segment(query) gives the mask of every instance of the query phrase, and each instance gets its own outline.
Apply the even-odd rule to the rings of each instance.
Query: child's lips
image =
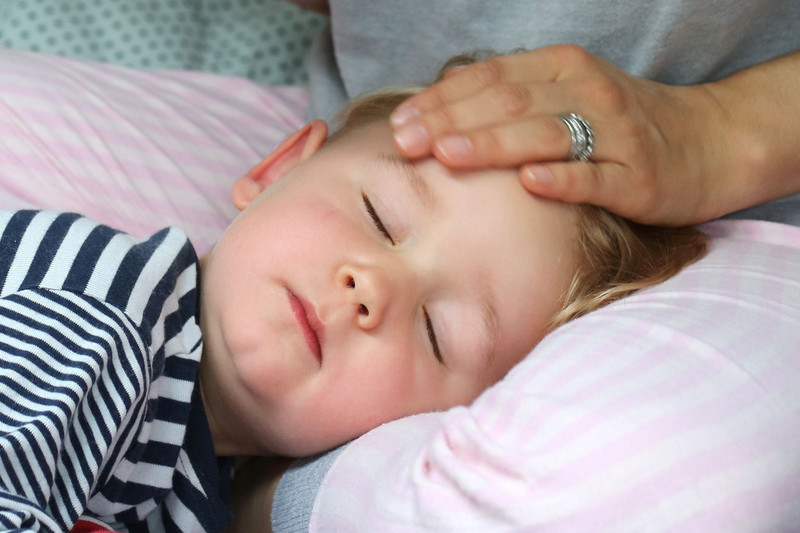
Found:
[[[313,306],[296,295],[290,289],[286,289],[291,309],[300,327],[303,336],[307,344],[312,352],[321,363],[322,359],[321,348],[321,338],[323,334],[323,330],[322,325],[317,316]]]

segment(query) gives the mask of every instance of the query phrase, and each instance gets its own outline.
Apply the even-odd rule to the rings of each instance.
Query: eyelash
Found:
[[[393,246],[395,242],[391,235],[386,228],[375,210],[366,194],[362,193],[362,198],[367,212],[376,227],[390,242]]]
[[[426,309],[423,306],[423,311],[429,340],[433,349],[434,355],[437,360],[440,364],[444,364],[444,362],[435,333],[432,322],[428,313]]]
[[[370,201],[366,194],[362,193],[362,197],[365,208],[374,225],[382,235],[394,245],[395,241],[386,228]],[[426,330],[435,357],[440,364],[444,364],[444,362],[438,342],[435,333],[431,319],[426,309],[423,307]]]

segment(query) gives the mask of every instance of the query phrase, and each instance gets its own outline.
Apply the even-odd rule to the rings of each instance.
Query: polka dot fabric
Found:
[[[305,59],[314,34],[326,17],[305,11],[282,0],[3,0],[0,4],[0,46],[113,63],[135,68],[183,70],[198,70],[248,78],[257,82],[274,85],[298,85],[306,83]]]

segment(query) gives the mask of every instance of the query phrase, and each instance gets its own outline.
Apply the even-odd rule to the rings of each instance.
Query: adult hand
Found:
[[[558,45],[515,55],[499,56],[457,69],[437,84],[408,99],[391,117],[397,148],[411,159],[431,155],[453,168],[519,167],[522,183],[531,193],[568,202],[592,203],[644,224],[683,225],[704,221],[797,190],[799,183],[777,184],[765,191],[756,189],[755,170],[769,151],[765,143],[773,141],[743,130],[741,117],[762,116],[766,131],[770,126],[768,110],[734,113],[748,97],[747,87],[764,88],[754,75],[727,84],[721,83],[682,87],[666,85],[631,76],[608,62],[574,45]],[[594,149],[589,163],[566,161],[571,149],[569,129],[557,115],[576,112],[589,122],[595,133]],[[797,55],[777,71],[797,70]],[[796,147],[783,152],[796,152],[789,166],[797,169]],[[796,75],[785,81],[786,87],[796,86]],[[744,120],[750,128],[760,121]],[[798,107],[796,97],[791,106]]]

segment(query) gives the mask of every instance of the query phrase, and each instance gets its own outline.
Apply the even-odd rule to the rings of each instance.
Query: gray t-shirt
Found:
[[[312,116],[329,119],[344,101],[365,91],[396,83],[428,82],[448,58],[461,53],[486,48],[501,52],[568,42],[580,45],[630,73],[665,83],[683,85],[716,80],[748,66],[800,49],[800,3],[796,0],[619,0],[612,1],[528,0],[499,1],[471,0],[404,0],[400,2],[351,0],[330,0],[331,23],[318,35],[313,45],[309,65]]]
[[[685,85],[717,80],[739,70],[800,49],[800,0],[597,0],[593,1],[537,0],[488,1],[484,0],[406,0],[400,1],[330,0],[331,19],[313,43],[309,66],[312,118],[331,119],[343,102],[367,90],[398,83],[430,82],[444,61],[457,54],[483,49],[505,52],[567,42],[578,44],[630,73],[669,84]],[[273,509],[273,527],[276,532],[307,531],[316,490],[341,449],[319,459],[298,464],[285,475],[279,487]],[[732,215],[737,218],[756,218],[800,225],[800,194]]]

